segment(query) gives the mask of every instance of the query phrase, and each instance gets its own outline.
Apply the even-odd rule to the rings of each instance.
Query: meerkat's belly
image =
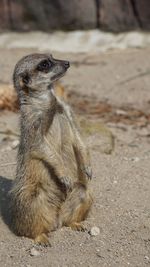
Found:
[[[73,147],[74,138],[74,134],[69,122],[65,115],[66,114],[58,114],[54,119],[52,124],[48,132],[47,137],[48,141],[54,149],[56,153],[60,153],[58,154],[62,157],[64,164],[64,165],[67,169],[68,176],[72,177],[75,180],[79,179],[78,178],[78,173],[77,164]]]

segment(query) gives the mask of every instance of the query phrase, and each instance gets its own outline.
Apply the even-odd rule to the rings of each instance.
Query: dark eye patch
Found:
[[[37,67],[38,72],[39,71],[48,72],[52,66],[52,62],[49,60],[43,60],[42,63],[41,61]]]

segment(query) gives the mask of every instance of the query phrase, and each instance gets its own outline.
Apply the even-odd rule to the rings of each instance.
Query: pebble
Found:
[[[118,109],[117,111],[116,109],[116,114],[119,115],[126,115],[128,113],[126,111]]]
[[[19,144],[19,140],[14,140],[11,145],[12,149],[13,149],[17,148]]]
[[[33,256],[39,256],[40,254],[40,252],[33,247],[30,251],[30,255]]]
[[[95,226],[91,228],[90,232],[89,232],[91,236],[96,236],[100,234],[100,229],[96,226]]]
[[[123,160],[128,161],[136,162],[140,161],[140,158],[138,157],[134,157],[130,158],[124,157]]]
[[[130,161],[136,162],[140,161],[140,158],[138,157],[134,157],[130,159],[132,160]]]

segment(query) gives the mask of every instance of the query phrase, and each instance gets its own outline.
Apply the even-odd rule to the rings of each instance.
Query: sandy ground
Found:
[[[91,146],[92,165],[94,176],[92,183],[95,199],[92,211],[85,223],[89,229],[93,226],[97,226],[100,230],[100,234],[96,236],[92,236],[87,232],[74,232],[67,228],[63,228],[51,234],[50,239],[52,247],[48,248],[38,248],[40,254],[36,256],[30,256],[30,251],[33,246],[32,241],[26,238],[21,238],[14,235],[9,229],[6,222],[1,215],[0,222],[0,266],[5,266],[9,267],[13,266],[26,267],[37,266],[48,267],[71,267],[75,266],[94,267],[100,266],[123,267],[129,266],[136,267],[150,266],[150,149],[150,127],[149,123],[150,105],[150,93],[149,89],[150,79],[150,49],[128,49],[122,52],[116,51],[103,54],[67,54],[55,53],[55,56],[68,59],[72,62],[72,66],[64,78],[62,82],[67,90],[71,90],[84,97],[89,101],[102,101],[116,108],[112,117],[107,117],[107,111],[103,117],[100,112],[97,115],[88,113],[91,115],[83,114],[87,121],[89,117],[93,122],[104,123],[114,135],[115,139],[115,147],[111,154],[104,153],[98,146]],[[9,163],[15,163],[17,150],[14,146],[13,139],[16,140],[16,136],[8,136],[5,134],[0,134],[0,208],[1,214],[7,214],[7,194],[11,186],[11,182],[14,178],[16,165],[9,165]],[[23,55],[33,51],[28,49],[0,49],[0,83],[10,83],[14,65],[19,58]],[[7,128],[18,131],[18,115],[7,111],[0,112],[0,132]],[[140,116],[135,118],[132,114],[126,114],[130,108],[136,111],[140,109]],[[99,143],[101,137],[96,135],[94,139],[94,143]],[[119,116],[119,120],[115,120],[115,116]],[[126,111],[122,108],[126,107]]]

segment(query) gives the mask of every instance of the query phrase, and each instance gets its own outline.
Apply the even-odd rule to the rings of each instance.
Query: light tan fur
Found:
[[[11,204],[12,228],[16,234],[28,237],[34,239],[38,243],[47,245],[49,242],[47,237],[48,233],[62,226],[69,226],[73,229],[82,231],[83,227],[80,223],[87,215],[92,203],[92,197],[89,188],[88,182],[91,177],[91,173],[89,155],[80,135],[75,118],[69,106],[56,97],[52,85],[57,80],[64,74],[69,66],[69,62],[53,59],[51,55],[43,54],[32,54],[20,60],[16,66],[14,73],[14,85],[17,91],[20,101],[21,119],[21,133],[20,144],[18,154],[18,161],[16,178],[10,193],[11,199]]]

